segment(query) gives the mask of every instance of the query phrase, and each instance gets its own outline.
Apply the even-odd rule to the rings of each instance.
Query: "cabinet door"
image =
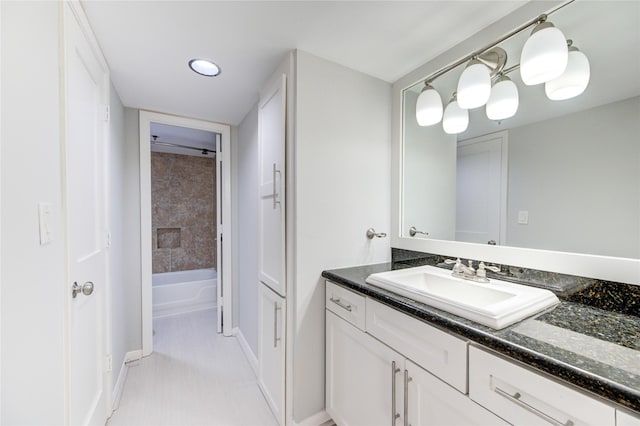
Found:
[[[339,426],[350,426],[361,425],[366,426],[402,424],[402,418],[395,417],[402,412],[401,383],[403,358],[398,354],[380,342],[359,330],[330,311],[326,311],[326,411]]]
[[[279,424],[284,424],[285,368],[285,329],[284,325],[285,299],[278,295],[269,288],[261,284],[259,288],[259,352],[258,356],[259,362],[259,385],[265,397]]]
[[[259,280],[284,297],[286,289],[285,262],[285,146],[286,124],[286,77],[283,73],[280,79],[274,80],[261,95],[259,107],[259,183],[260,187],[259,220]]]
[[[405,393],[408,424],[413,425],[428,425],[449,426],[458,425],[462,426],[477,425],[507,425],[509,424],[474,402],[464,395],[407,359],[405,369],[406,379]]]

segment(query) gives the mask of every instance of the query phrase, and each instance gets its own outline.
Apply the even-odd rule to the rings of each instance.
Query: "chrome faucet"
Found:
[[[468,259],[468,266],[463,264],[459,258],[455,260],[451,259],[447,259],[443,262],[447,264],[453,264],[452,273],[453,276],[473,281],[486,283],[490,281],[486,274],[486,269],[495,272],[499,272],[501,269],[495,266],[486,265],[481,260],[477,270],[473,267],[473,261]]]

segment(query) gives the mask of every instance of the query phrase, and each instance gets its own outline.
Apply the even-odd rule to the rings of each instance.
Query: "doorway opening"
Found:
[[[230,181],[229,165],[230,129],[228,125],[144,111],[140,111],[141,234],[142,327],[143,357],[153,352],[153,318],[203,309],[216,308],[216,330],[228,336],[232,334],[231,246]]]

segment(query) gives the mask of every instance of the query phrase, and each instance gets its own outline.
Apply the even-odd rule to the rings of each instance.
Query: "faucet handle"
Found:
[[[444,263],[449,264],[454,264],[452,271],[454,275],[455,274],[458,275],[463,273],[463,265],[459,257],[455,260],[451,259],[445,259]]]
[[[489,270],[495,272],[499,272],[500,270],[501,269],[495,266],[485,265],[484,262],[480,262],[476,275],[480,278],[486,278],[486,270]]]

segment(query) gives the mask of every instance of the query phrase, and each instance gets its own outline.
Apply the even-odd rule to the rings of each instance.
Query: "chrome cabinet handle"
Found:
[[[274,302],[274,348],[277,348],[277,342],[281,339],[278,337],[277,328],[277,315],[278,311],[282,308],[278,307],[277,302]]]
[[[275,210],[280,201],[277,201],[277,194],[276,175],[277,173],[281,173],[281,171],[277,170],[276,167],[276,163],[273,163],[272,175],[273,195],[273,209]]]
[[[343,303],[342,303],[341,299],[331,297],[330,300],[332,302],[344,309],[350,312],[352,312],[352,305],[346,305]]]
[[[400,372],[400,369],[396,367],[396,362],[392,360],[392,373],[391,377],[392,385],[392,418],[391,425],[394,426],[397,418],[399,418],[400,414],[396,412],[396,382],[395,380],[396,374]]]
[[[518,392],[512,395],[497,387],[494,390],[497,394],[518,405],[533,414],[541,418],[551,424],[555,426],[573,426],[574,424],[573,420],[568,420],[564,423],[561,422],[532,406],[521,400],[522,395]]]
[[[81,286],[79,286],[77,282],[74,282],[72,288],[72,297],[75,299],[80,292],[86,296],[88,296],[92,294],[94,289],[94,285],[91,281],[87,281]]]
[[[404,426],[410,426],[409,424],[408,413],[408,402],[409,382],[413,380],[411,379],[413,378],[409,377],[409,373],[407,369],[405,369],[404,374]]]

